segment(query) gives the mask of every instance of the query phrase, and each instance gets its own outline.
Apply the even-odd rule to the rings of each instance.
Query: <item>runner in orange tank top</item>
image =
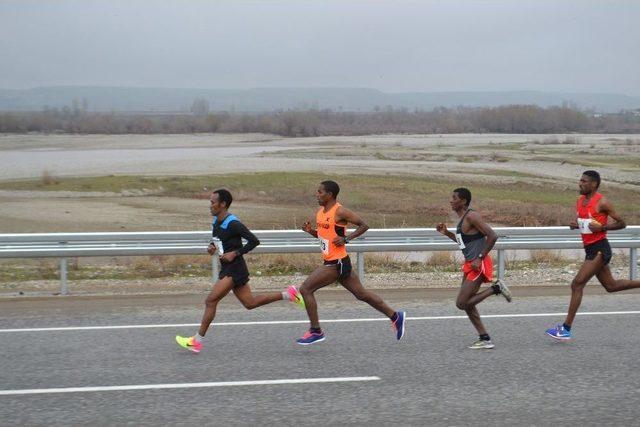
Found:
[[[346,245],[338,246],[333,240],[340,242],[337,238],[346,236],[346,226],[336,222],[336,212],[342,205],[337,202],[326,212],[324,207],[319,208],[316,215],[316,225],[317,237],[320,241],[323,259],[326,261],[334,261],[347,257]]]
[[[616,213],[612,204],[598,191],[601,180],[599,173],[593,170],[588,170],[583,173],[579,182],[579,191],[581,195],[577,201],[576,210],[576,220],[572,221],[569,226],[580,231],[586,255],[585,260],[571,284],[572,293],[567,316],[563,324],[559,324],[555,327],[547,330],[546,333],[553,338],[560,340],[567,340],[571,339],[572,324],[581,303],[584,288],[589,280],[595,275],[598,280],[608,292],[617,292],[640,287],[640,281],[614,279],[610,270],[609,263],[612,257],[612,251],[606,236],[607,230],[618,230],[626,227],[625,221]],[[608,222],[609,216],[614,222]]]
[[[337,281],[354,295],[357,299],[365,302],[377,310],[389,317],[395,330],[397,340],[401,339],[404,334],[405,311],[394,311],[376,294],[364,288],[358,276],[352,269],[351,262],[346,249],[346,244],[366,232],[369,227],[360,216],[346,208],[336,201],[340,188],[334,181],[324,181],[319,185],[316,196],[320,207],[316,214],[315,229],[309,221],[303,225],[303,230],[319,240],[324,263],[307,278],[300,289],[310,321],[310,329],[296,342],[301,345],[308,345],[325,340],[325,336],[320,326],[314,292],[319,289]],[[347,234],[347,224],[353,224],[357,226],[356,230]]]

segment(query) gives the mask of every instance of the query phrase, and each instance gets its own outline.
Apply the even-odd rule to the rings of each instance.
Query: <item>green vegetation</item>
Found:
[[[466,178],[457,182],[450,177],[442,178],[392,175],[333,175],[342,187],[340,199],[348,206],[358,211],[374,227],[428,226],[449,216],[448,202],[451,190],[458,186],[466,186],[472,190],[476,207],[484,211],[486,218],[490,221],[507,225],[556,225],[566,223],[571,215],[577,191],[564,183],[530,178],[525,174],[508,172],[500,173],[490,170],[478,185]],[[318,183],[328,177],[318,173],[295,173],[269,172],[224,175],[159,177],[129,176],[114,176],[56,179],[2,182],[0,189],[22,190],[130,193],[140,196],[150,194],[167,197],[207,199],[214,188],[228,187],[235,194],[238,206],[242,203],[257,204],[269,209],[270,227],[292,228],[291,213],[311,212],[315,205],[314,196]],[[617,188],[607,188],[607,196],[617,204],[618,211],[631,223],[640,222],[640,198],[636,191]],[[485,182],[496,175],[517,177],[517,182]],[[253,224],[265,223],[260,211],[254,211],[255,218],[244,216],[245,220]]]

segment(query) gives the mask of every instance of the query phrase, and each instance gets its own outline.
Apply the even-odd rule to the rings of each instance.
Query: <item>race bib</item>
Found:
[[[330,244],[329,240],[321,238],[320,239],[321,249],[323,254],[326,255],[330,254],[329,253],[329,244]]]
[[[218,238],[212,238],[211,243],[215,245],[216,251],[217,254],[220,255],[224,254],[224,250],[223,245],[220,239]]]
[[[455,234],[456,240],[460,249],[462,249],[466,248],[466,247],[462,238],[462,234],[461,233],[457,233]]]
[[[592,222],[592,218],[579,218],[577,219],[578,229],[579,229],[581,234],[593,234],[593,233],[589,228],[590,223]]]

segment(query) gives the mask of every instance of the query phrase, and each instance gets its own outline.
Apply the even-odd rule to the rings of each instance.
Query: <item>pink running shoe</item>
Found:
[[[290,302],[296,303],[298,305],[303,309],[305,309],[305,303],[301,293],[299,291],[295,286],[292,285],[287,288],[287,290],[289,297]]]
[[[195,340],[195,337],[183,337],[178,335],[174,338],[179,346],[194,353],[199,353],[202,349],[203,346],[202,343]]]

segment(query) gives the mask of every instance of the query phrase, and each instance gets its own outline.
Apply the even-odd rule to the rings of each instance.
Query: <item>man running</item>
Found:
[[[640,287],[640,281],[624,280],[617,280],[613,278],[609,265],[612,257],[612,251],[605,232],[612,230],[618,230],[626,227],[626,223],[615,211],[613,206],[598,190],[601,180],[599,173],[593,170],[583,172],[579,182],[579,197],[576,204],[577,218],[569,224],[570,228],[580,230],[584,248],[586,254],[584,262],[571,283],[571,297],[567,315],[563,324],[559,324],[554,328],[549,329],[545,332],[553,338],[560,340],[569,340],[572,336],[571,331],[573,322],[581,302],[584,288],[589,280],[595,275],[598,280],[607,292],[616,292]],[[613,219],[612,223],[607,222],[609,217]]]
[[[463,276],[461,288],[456,301],[457,308],[466,312],[471,322],[479,334],[479,339],[468,348],[473,349],[491,349],[495,347],[481,320],[476,305],[491,295],[502,294],[507,301],[511,302],[511,293],[507,287],[502,281],[498,280],[489,288],[479,292],[481,284],[493,281],[493,264],[489,253],[497,240],[497,235],[489,225],[481,218],[480,214],[469,207],[471,200],[471,192],[465,188],[458,188],[453,191],[450,203],[452,210],[456,212],[460,219],[457,226],[455,235],[449,231],[444,223],[437,224],[436,230],[456,242],[464,255],[465,261],[462,268]]]
[[[319,185],[316,195],[317,200],[320,207],[316,215],[316,228],[314,229],[309,221],[305,223],[302,229],[320,241],[324,264],[311,273],[300,288],[300,292],[304,299],[310,322],[310,329],[296,342],[301,345],[308,345],[325,340],[325,335],[320,326],[314,292],[321,288],[337,281],[348,290],[359,300],[367,303],[374,308],[389,317],[395,330],[397,341],[403,337],[405,328],[405,312],[393,310],[377,295],[363,287],[356,273],[352,271],[352,266],[345,245],[367,231],[369,227],[360,216],[342,206],[337,200],[340,189],[337,183],[333,181],[324,181]],[[346,230],[349,223],[356,225],[358,229],[347,235]]]
[[[176,336],[176,341],[181,347],[198,354],[202,350],[204,337],[215,316],[218,302],[228,294],[231,290],[244,306],[249,310],[280,300],[286,300],[295,303],[304,308],[304,301],[295,286],[289,286],[286,291],[253,295],[248,284],[249,274],[243,255],[251,251],[260,243],[257,237],[242,224],[237,217],[227,212],[233,200],[231,193],[224,189],[213,191],[210,200],[210,211],[213,216],[212,234],[213,238],[207,250],[210,255],[218,254],[220,259],[221,267],[219,278],[205,301],[206,306],[199,330],[194,336],[188,337]],[[242,238],[248,241],[243,247]]]

